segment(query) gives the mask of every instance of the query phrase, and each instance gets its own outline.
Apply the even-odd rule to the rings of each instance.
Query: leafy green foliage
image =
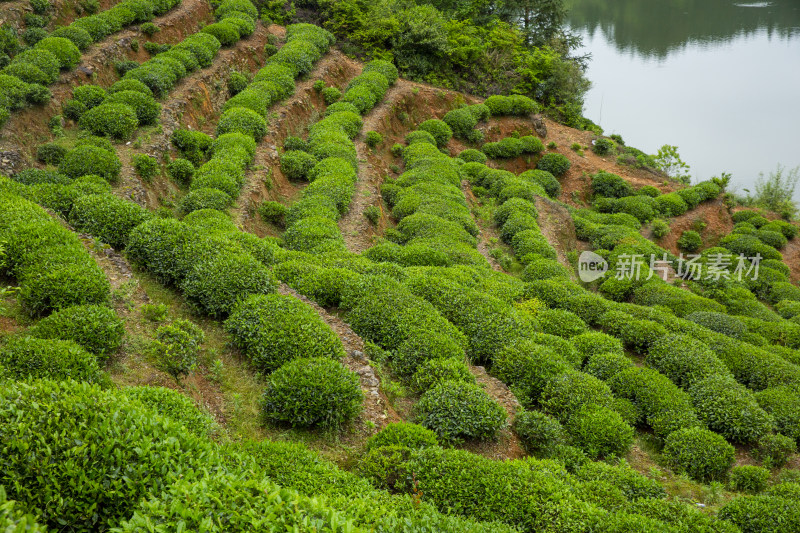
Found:
[[[338,360],[345,356],[344,349],[341,342],[329,326],[322,321],[315,311],[293,297],[275,294],[251,296],[236,307],[225,324],[225,329],[232,335],[234,344],[240,347],[257,369],[266,374],[272,372],[287,362],[299,357],[324,357]]]
[[[197,365],[200,348],[206,338],[202,328],[187,320],[177,319],[170,324],[159,327],[156,333],[156,338],[153,344],[153,353],[159,368],[170,375],[178,383],[182,377],[189,375]]]
[[[38,379],[71,380],[99,383],[101,372],[96,357],[89,353],[76,343],[68,340],[50,339],[42,339],[30,337],[19,337],[7,340],[0,348],[0,364],[4,369],[6,375],[14,380]]]
[[[301,357],[288,362],[270,375],[263,397],[263,412],[266,419],[274,423],[285,423],[293,426],[308,427],[339,428],[360,413],[363,396],[360,388],[358,376],[346,368],[340,362],[327,358],[311,358]]]
[[[124,332],[123,322],[112,309],[103,306],[91,305],[81,305],[63,309],[56,312],[40,321],[27,332],[32,336],[43,339],[57,339],[73,341],[97,356],[102,361],[118,350],[122,343]]]
[[[148,210],[132,202],[111,194],[104,194],[100,195],[89,195],[80,197],[75,200],[69,216],[70,223],[117,249],[123,249],[127,244],[129,235],[135,227],[148,220],[153,216]]]
[[[465,438],[483,440],[492,438],[506,425],[506,414],[503,408],[488,396],[489,395],[475,384],[449,381],[437,386],[427,391],[416,405],[418,420],[421,425],[435,432],[442,442],[458,441]]]
[[[625,456],[633,442],[634,434],[633,428],[625,422],[619,414],[608,408],[590,404],[582,408],[570,418],[567,428],[576,445],[580,448],[591,458],[600,458],[612,456]]]
[[[514,420],[513,428],[529,453],[546,456],[553,452],[556,446],[566,440],[565,430],[559,421],[540,411],[521,411]]]
[[[567,171],[571,167],[571,163],[567,157],[561,154],[555,153],[547,153],[541,157],[537,164],[537,169],[549,172],[557,177],[562,177]]]
[[[735,460],[735,449],[721,436],[708,430],[699,428],[688,428],[675,431],[667,437],[663,452],[664,458],[677,470],[684,471],[694,479],[705,482],[724,479]]]
[[[401,422],[389,424],[379,432],[368,439],[366,445],[366,449],[369,450],[385,446],[401,446],[413,449],[419,449],[431,446],[438,446],[438,441],[435,433],[423,427],[412,423]]]
[[[468,366],[461,360],[450,357],[451,358],[444,358],[430,359],[420,364],[412,379],[413,384],[415,389],[421,392],[424,392],[434,387],[449,381],[469,383],[475,383],[475,377],[469,370]]]
[[[730,488],[735,491],[751,494],[757,494],[763,491],[767,487],[767,483],[770,477],[770,471],[765,468],[751,465],[735,466],[730,473]]]
[[[281,170],[286,177],[290,180],[297,181],[305,179],[310,171],[318,162],[314,156],[303,151],[295,150],[290,150],[283,153],[280,160],[281,166]]]
[[[683,232],[678,240],[678,247],[682,250],[688,252],[695,252],[701,247],[703,243],[701,235],[697,232],[692,230],[687,230]]]
[[[179,425],[152,413],[136,401],[127,399],[112,389],[105,391],[95,386],[73,382],[39,381],[31,384],[10,382],[0,391],[0,429],[6,445],[0,452],[4,466],[1,482],[9,491],[9,497],[41,513],[40,521],[50,529],[94,530],[104,528],[109,522],[116,523],[131,516],[138,502],[151,491],[159,492],[181,477],[193,479],[198,471],[209,463],[210,445],[190,434]],[[35,458],[18,451],[34,441],[41,444]],[[95,513],[86,513],[87,500],[96,504]],[[86,446],[88,442],[110,444],[106,446]],[[60,495],[56,502],[49,495],[55,491]]]
[[[162,387],[142,386],[124,388],[122,392],[126,397],[136,400],[153,411],[180,424],[190,432],[202,438],[208,438],[219,429],[215,420],[208,414],[200,410],[190,398],[174,390]]]

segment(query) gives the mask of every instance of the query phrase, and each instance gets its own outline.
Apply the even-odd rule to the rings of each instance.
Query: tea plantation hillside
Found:
[[[520,69],[504,76],[477,60],[470,68],[486,68],[485,84],[453,55],[437,77],[423,61],[434,61],[401,38],[444,16],[434,6],[383,4],[400,28],[394,41],[366,32],[375,13],[365,10],[358,30],[341,23],[348,3],[136,0],[89,2],[22,0],[1,3],[0,133],[0,530],[147,532],[195,531],[679,533],[800,532],[800,225],[773,212],[737,206],[724,176],[688,186],[659,170],[654,159],[574,113],[573,95],[553,89],[564,74],[540,72],[534,84]],[[520,45],[529,63],[555,51],[540,44]]]

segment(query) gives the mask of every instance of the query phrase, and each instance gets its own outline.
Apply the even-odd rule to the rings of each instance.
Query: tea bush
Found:
[[[475,383],[475,377],[469,370],[468,366],[461,360],[451,357],[447,358],[430,359],[420,364],[412,378],[412,383],[415,389],[422,393],[434,387],[449,381],[469,383]]]
[[[677,244],[680,249],[687,252],[696,252],[703,244],[702,238],[699,233],[689,230],[682,232]]]
[[[667,437],[663,451],[663,455],[666,461],[670,463],[674,469],[685,472],[694,479],[703,482],[725,479],[735,459],[735,449],[721,436],[711,431],[699,428],[686,428],[675,431]]]
[[[308,427],[339,428],[356,416],[361,410],[363,395],[360,388],[358,376],[337,361],[326,358],[310,358],[302,357],[291,360],[270,375],[263,397],[263,411],[267,420],[276,423],[286,423],[293,426]]]
[[[788,461],[791,455],[797,452],[797,446],[795,440],[789,437],[779,434],[769,434],[761,438],[758,444],[756,455],[763,463],[766,468],[782,468]]]
[[[566,441],[566,432],[559,421],[539,411],[523,411],[517,414],[513,424],[513,428],[528,453],[544,456],[547,456],[554,451],[555,446]]]
[[[127,140],[131,138],[139,123],[137,118],[136,111],[128,105],[122,104],[105,103],[88,110],[82,114],[79,123],[79,128],[89,130],[93,135],[106,136],[119,140]]]
[[[430,119],[419,124],[418,131],[423,131],[429,133],[433,136],[435,143],[438,147],[444,147],[453,136],[453,131],[444,121],[435,119]],[[406,142],[411,145],[407,137]]]
[[[774,418],[778,432],[794,439],[800,442],[800,392],[790,386],[777,386],[756,393],[756,400],[761,407],[770,415]]]
[[[55,143],[46,143],[38,146],[37,148],[36,157],[38,161],[48,165],[58,166],[65,156],[68,150],[62,146]]]
[[[288,179],[295,181],[306,179],[308,173],[318,162],[315,157],[303,151],[292,150],[283,153],[280,160],[281,170]]]
[[[506,425],[506,414],[504,409],[488,396],[486,392],[475,384],[454,382],[450,381],[437,386],[427,391],[416,405],[417,417],[419,424],[435,432],[442,442],[455,442],[465,439],[474,439],[483,440],[492,438]]]
[[[632,361],[627,357],[621,354],[615,353],[598,353],[590,356],[588,361],[583,369],[584,372],[606,382],[621,372],[634,366]]]
[[[729,370],[705,344],[687,335],[670,335],[659,340],[650,347],[646,360],[647,364],[668,377],[680,387],[687,388],[711,376],[725,376],[732,377]]]
[[[734,381],[731,377],[722,375],[715,375],[706,378],[692,386],[689,391],[699,418],[712,430],[718,432],[731,441],[746,443],[755,442],[771,431],[775,423],[772,417],[760,408],[752,392]]]
[[[430,430],[416,424],[403,422],[389,424],[376,434],[369,438],[366,443],[366,449],[371,450],[386,446],[401,446],[413,449],[419,449],[438,445],[438,441],[435,433]]]
[[[194,165],[186,159],[178,158],[167,163],[167,172],[170,177],[171,178],[180,185],[184,186],[190,183],[195,171]]]
[[[93,305],[81,305],[62,309],[43,319],[28,330],[28,334],[36,338],[69,340],[81,345],[84,349],[96,355],[102,362],[119,349],[125,332],[122,321],[112,309],[103,306]]]
[[[184,223],[174,219],[166,219],[154,218],[138,226],[130,233],[126,253],[130,261],[140,268],[145,269],[155,276],[161,282],[167,284],[175,284],[184,278],[192,262],[195,258],[190,255],[189,245],[199,239],[199,234]]]
[[[800,528],[800,507],[795,496],[788,498],[779,496],[760,495],[756,496],[745,496],[733,499],[720,510],[719,517],[738,526],[743,533],[772,532],[792,531]]]
[[[234,344],[239,347],[257,368],[264,373],[270,373],[289,361],[301,357],[325,357],[339,360],[345,355],[342,344],[335,333],[319,317],[315,311],[293,297],[275,294],[252,296],[235,307],[225,325],[226,330],[232,335]]]
[[[0,348],[0,365],[4,370],[5,376],[15,380],[37,379],[70,380],[98,383],[101,379],[101,373],[96,357],[89,353],[76,343],[69,340],[51,339],[43,339],[31,337],[18,337],[7,340]]]
[[[749,465],[735,466],[730,473],[730,480],[729,484],[731,489],[738,492],[744,492],[750,494],[757,494],[765,490],[770,476],[770,471],[765,468]]]
[[[184,196],[179,203],[178,207],[180,212],[185,215],[201,210],[208,209],[223,211],[229,207],[233,201],[231,197],[225,192],[215,188],[204,187],[193,190]]]
[[[112,184],[117,182],[121,168],[121,163],[115,154],[104,149],[89,145],[82,145],[74,148],[68,152],[60,164],[58,168],[59,173],[63,174],[73,179],[88,175],[94,175],[99,176]]]
[[[630,184],[619,176],[614,174],[603,171],[600,171],[592,177],[591,186],[594,195],[609,198],[621,198],[635,195],[634,191]]]
[[[9,497],[40,514],[39,521],[50,529],[96,530],[130,517],[139,501],[152,491],[158,493],[182,477],[192,480],[201,467],[213,467],[214,460],[209,443],[186,432],[181,426],[158,415],[113,390],[104,390],[86,383],[38,381],[33,383],[8,383],[2,388],[0,406],[0,433],[6,436],[0,456],[4,465],[1,482],[9,491]],[[19,451],[33,441],[41,443],[35,459]],[[94,513],[86,513],[86,501],[97,503]],[[87,446],[86,442],[113,443],[113,446]],[[48,496],[58,490],[59,497],[57,501]],[[81,457],[79,462],[69,457]]]
[[[76,227],[117,249],[123,249],[127,244],[129,235],[135,227],[150,219],[153,215],[146,209],[131,201],[109,194],[89,195],[80,197],[75,200],[69,216],[70,223]]]
[[[201,328],[188,320],[178,319],[170,324],[159,327],[152,348],[158,367],[179,382],[181,378],[190,374],[197,365],[200,348],[205,339],[205,334]]]
[[[151,125],[156,124],[161,113],[161,105],[150,96],[136,90],[120,90],[111,94],[106,98],[105,103],[112,104],[121,104],[126,105],[134,110],[139,125]]]
[[[151,410],[180,424],[192,434],[207,439],[218,430],[218,424],[210,415],[200,410],[191,399],[177,391],[163,387],[147,386],[135,386],[122,389],[122,395],[137,401]]]
[[[257,142],[266,135],[267,129],[267,124],[264,118],[252,110],[241,107],[235,107],[224,112],[220,118],[217,127],[217,136],[234,132],[242,133],[250,136]]]
[[[557,153],[547,153],[541,157],[537,164],[537,169],[540,170],[549,172],[557,177],[561,177],[568,171],[571,166],[571,163],[567,157]]]
[[[261,263],[248,253],[229,253],[221,252],[204,257],[198,257],[194,268],[187,273],[182,285],[185,297],[201,311],[213,317],[222,317],[228,315],[238,302],[253,294],[267,294],[275,290],[276,282],[272,273]]]

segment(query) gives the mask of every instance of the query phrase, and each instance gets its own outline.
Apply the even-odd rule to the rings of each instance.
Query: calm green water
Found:
[[[571,0],[570,24],[573,30],[584,37],[584,51],[592,54],[587,77],[594,83],[586,98],[585,115],[601,125],[607,134],[620,132],[628,144],[654,154],[663,143],[677,145],[684,160],[690,164],[694,182],[725,172],[732,172],[735,189],[751,188],[760,172],[768,173],[779,163],[789,168],[800,165],[800,0],[777,0],[759,3],[728,0]]]

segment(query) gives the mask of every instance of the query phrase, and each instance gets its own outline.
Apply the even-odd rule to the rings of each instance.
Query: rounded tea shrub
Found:
[[[229,318],[225,323],[225,329],[232,335],[234,344],[241,349],[257,369],[265,373],[270,373],[289,361],[301,357],[324,357],[339,360],[345,355],[342,343],[334,332],[319,316],[313,309],[294,297],[277,294],[251,296],[235,307]]]
[[[695,252],[701,247],[703,243],[701,235],[697,231],[687,230],[682,233],[677,244],[682,251],[689,252]]]
[[[446,145],[453,135],[453,131],[444,121],[436,119],[430,119],[425,121],[418,126],[418,130],[424,131],[430,133],[433,137],[437,146],[442,147]]]
[[[53,54],[59,62],[61,69],[67,70],[71,70],[80,62],[81,54],[80,50],[73,42],[66,38],[62,37],[46,37],[36,43],[35,49],[46,50]]]
[[[415,389],[421,392],[424,392],[447,381],[457,381],[465,383],[475,383],[475,378],[464,361],[451,357],[444,359],[431,359],[421,364],[412,378],[411,381]]]
[[[55,143],[51,143],[40,144],[37,148],[36,157],[38,161],[48,165],[52,165],[57,166],[63,159],[67,152],[67,149]]]
[[[413,449],[418,449],[438,445],[438,441],[435,433],[428,429],[416,424],[403,422],[389,424],[379,432],[368,439],[366,443],[366,449],[369,450],[385,446],[401,446]]]
[[[69,218],[70,223],[77,228],[86,232],[116,249],[122,249],[127,245],[128,237],[133,229],[153,217],[151,212],[135,203],[111,194],[81,196],[75,200]]]
[[[567,428],[576,446],[582,449],[588,457],[594,459],[615,456],[621,457],[625,455],[633,442],[634,430],[618,413],[606,407],[590,404],[582,408],[570,418]]]
[[[757,494],[765,490],[770,476],[770,471],[763,467],[748,465],[741,465],[733,468],[730,473],[729,485],[731,490],[751,494]]]
[[[263,397],[262,406],[264,416],[269,422],[303,427],[339,428],[358,415],[361,410],[363,398],[358,376],[337,361],[326,358],[297,358],[285,364],[270,375]]]
[[[537,169],[549,172],[556,177],[561,177],[568,171],[571,166],[571,163],[567,157],[561,154],[555,153],[547,153],[541,157],[537,164]]]
[[[214,317],[227,316],[238,302],[253,294],[266,294],[275,291],[276,281],[271,271],[249,254],[240,254],[221,252],[208,257],[200,257],[194,268],[187,274],[182,286],[186,298],[203,312]]]
[[[318,162],[314,156],[303,151],[295,150],[290,150],[283,153],[280,160],[281,170],[287,179],[294,181],[305,180],[309,172]]]
[[[735,460],[735,449],[720,435],[706,429],[698,428],[685,428],[673,432],[667,437],[663,451],[664,458],[677,470],[686,472],[689,476],[698,481],[705,482],[724,479]]]
[[[67,153],[59,166],[59,172],[71,178],[77,178],[88,175],[95,175],[101,177],[110,183],[116,183],[118,179],[121,168],[121,163],[115,154],[99,147],[88,145],[82,145],[74,148]]]
[[[151,125],[156,123],[161,113],[161,105],[150,96],[134,90],[115,91],[106,98],[106,104],[123,104],[132,108],[140,125]]]
[[[186,159],[178,158],[167,163],[167,172],[171,179],[183,186],[187,185],[190,183],[195,171],[194,165]]]
[[[483,440],[493,438],[506,424],[506,411],[482,389],[475,384],[454,382],[446,382],[426,392],[416,406],[418,423],[436,433],[442,442],[456,442],[462,439],[478,439]]]
[[[266,135],[267,129],[267,124],[264,118],[256,112],[246,108],[240,107],[235,107],[224,112],[220,118],[217,127],[217,137],[227,133],[232,133],[236,132],[245,134],[251,136],[257,142]]]
[[[563,443],[566,439],[565,431],[559,421],[539,411],[523,411],[516,416],[512,427],[519,437],[527,451],[532,454],[547,455],[554,450],[557,445]]]
[[[779,434],[770,434],[763,437],[759,442],[756,454],[766,467],[771,468],[781,468],[787,463],[792,454],[797,453],[797,443],[790,437]]]
[[[233,200],[227,193],[218,189],[205,187],[189,191],[181,200],[178,206],[179,210],[182,214],[186,215],[199,210],[208,209],[223,211],[229,207]]]
[[[4,368],[4,372],[7,377],[17,380],[32,379],[72,380],[88,382],[97,382],[100,378],[100,370],[96,357],[89,353],[76,343],[68,340],[50,339],[43,339],[31,337],[19,337],[9,339],[0,348],[0,367]]]
[[[105,306],[89,305],[81,305],[62,309],[43,319],[27,331],[31,336],[43,339],[57,339],[73,341],[103,360],[120,348],[125,331],[122,321],[113,310]]]
[[[179,425],[160,416],[115,390],[106,390],[84,383],[43,381],[31,383],[6,383],[0,392],[0,433],[4,436],[0,459],[3,465],[3,482],[10,498],[40,512],[39,521],[51,530],[97,531],[131,517],[140,500],[150,493],[159,493],[180,478],[193,479],[197,471],[216,462],[209,443],[190,434]],[[38,443],[35,457],[23,452],[33,442]],[[86,513],[88,501],[96,505],[94,512]],[[9,472],[18,483],[7,483]]]
[[[125,140],[130,139],[139,123],[137,117],[136,111],[129,105],[113,103],[104,103],[83,113],[79,121],[79,128],[85,129],[98,136],[108,136],[120,140]]]

